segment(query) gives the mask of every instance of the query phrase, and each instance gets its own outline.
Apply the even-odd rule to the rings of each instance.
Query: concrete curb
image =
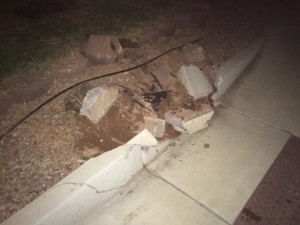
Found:
[[[78,219],[86,215],[94,206],[104,204],[120,192],[121,188],[129,182],[133,176],[139,172],[142,168],[154,159],[161,153],[168,148],[169,140],[159,144],[149,131],[145,129],[128,142],[128,143],[89,160],[58,183],[51,188],[45,193],[16,213],[7,220],[2,223],[2,225],[46,225],[55,224],[64,225],[71,224]]]
[[[147,129],[145,129],[128,142],[128,143],[89,160],[39,197],[2,223],[2,225],[46,225],[55,224],[64,225],[71,224],[75,221],[84,216],[97,205],[104,204],[120,192],[122,187],[128,183],[134,175],[138,173],[144,166],[148,164],[168,148],[170,141],[159,143]],[[221,97],[240,74],[251,62],[261,49],[264,42],[264,38],[258,38],[251,46],[245,49],[221,66],[217,74],[215,84],[217,91],[213,94],[212,98],[216,104]],[[203,120],[199,114],[199,118],[193,118],[192,123]],[[205,114],[210,119],[213,113],[213,110]]]
[[[221,66],[218,71],[216,75],[215,84],[215,88],[216,86],[217,90],[212,96],[213,102],[214,100],[214,105],[218,105],[219,101],[222,96],[228,89],[236,79],[240,76],[243,71],[253,60],[262,48],[264,43],[264,37],[260,37],[255,40],[253,44],[247,48],[246,48],[230,59]]]
[[[42,195],[22,209],[3,223],[3,225],[42,225],[58,224],[63,225],[70,224],[85,215],[95,206],[103,204],[115,196],[126,183],[138,172],[143,168],[141,145],[126,145],[126,144],[89,160]]]

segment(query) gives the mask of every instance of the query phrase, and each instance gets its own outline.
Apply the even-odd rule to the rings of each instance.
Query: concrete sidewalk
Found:
[[[222,100],[222,105],[218,108],[209,128],[189,136],[182,136],[169,146],[168,150],[146,168],[128,184],[124,190],[111,201],[94,209],[85,217],[75,223],[76,225],[96,224],[181,224],[214,225],[233,224],[238,215],[276,158],[291,135],[300,136],[300,106],[299,102],[300,90],[300,83],[299,44],[294,40],[289,27],[285,26],[268,27],[265,47],[259,56],[233,86]]]

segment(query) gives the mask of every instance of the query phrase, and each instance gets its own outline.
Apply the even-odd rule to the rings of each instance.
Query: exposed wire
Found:
[[[156,56],[151,59],[144,62],[135,66],[125,69],[105,74],[100,75],[87,79],[70,86],[67,88],[59,92],[41,104],[33,110],[26,115],[16,123],[12,126],[4,133],[0,136],[0,140],[1,140],[5,137],[12,131],[40,109],[58,97],[72,89],[81,85],[88,82],[95,80],[100,79],[111,76],[131,71],[143,66],[144,66],[167,54],[171,52],[181,48],[188,44],[198,42],[206,38],[207,37],[203,37],[192,41],[173,48],[166,51]]]

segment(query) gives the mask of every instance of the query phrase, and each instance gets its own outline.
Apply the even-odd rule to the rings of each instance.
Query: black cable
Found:
[[[88,79],[84,80],[73,85],[72,85],[56,94],[41,104],[36,108],[29,113],[16,123],[8,129],[5,133],[0,136],[0,140],[1,140],[5,137],[12,131],[16,128],[26,120],[32,115],[44,106],[46,105],[61,95],[74,88],[88,82],[99,79],[107,77],[112,76],[126,72],[131,71],[148,64],[165,55],[180,48],[181,48],[190,43],[195,43],[200,41],[206,38],[207,37],[202,37],[204,38],[199,38],[195,40],[181,45],[173,48],[164,52],[157,56],[143,63],[137,65],[133,67],[122,70],[117,71],[106,74],[101,75]]]

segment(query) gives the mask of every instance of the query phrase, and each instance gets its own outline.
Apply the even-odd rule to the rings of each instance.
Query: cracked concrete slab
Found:
[[[51,188],[45,193],[22,209],[7,220],[1,225],[44,225],[57,224],[64,225],[71,224],[75,221],[83,216],[97,205],[103,204],[116,195],[125,184],[143,167],[141,147],[137,145],[124,145],[103,154],[96,158],[92,158],[57,184]]]
[[[118,225],[125,224],[138,225],[142,224],[149,225],[171,225],[178,224],[201,225],[226,225],[226,223],[210,212],[199,205],[196,201],[181,193],[175,188],[144,170],[125,188],[125,189],[111,201],[102,206],[98,207],[84,218],[73,224],[76,225],[95,225],[101,224]]]

